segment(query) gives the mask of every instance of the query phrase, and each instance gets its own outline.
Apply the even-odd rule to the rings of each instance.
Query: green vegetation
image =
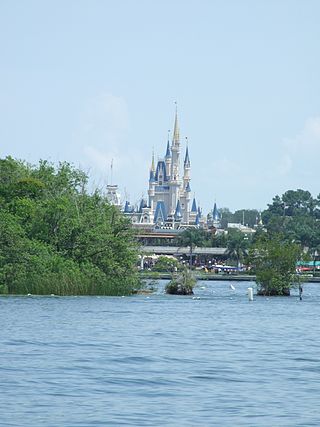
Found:
[[[218,209],[222,218],[221,219],[221,226],[226,230],[228,223],[240,223],[249,227],[253,228],[257,224],[257,220],[259,217],[259,211],[255,209],[244,209],[238,210],[233,213],[227,208]]]
[[[165,289],[166,293],[170,294],[181,295],[192,295],[193,293],[193,289],[196,283],[196,280],[194,276],[190,270],[185,267],[182,271],[182,272],[177,275],[174,275],[171,281],[167,284]]]
[[[268,205],[268,209],[262,213],[262,218],[267,230],[268,234],[281,233],[285,235],[290,240],[300,244],[308,249],[311,257],[313,252],[320,248],[320,195],[315,199],[311,196],[310,192],[299,189],[295,191],[290,190],[283,194],[282,197],[277,196],[273,198],[273,203]]]
[[[266,296],[281,295],[285,296],[290,294],[290,288],[298,284],[300,280],[296,274],[296,264],[301,255],[301,248],[298,244],[287,241],[284,235],[266,235],[260,236],[251,250],[251,261],[256,273],[256,281],[258,285],[258,294]]]
[[[249,238],[243,233],[235,229],[229,229],[226,244],[228,257],[232,260],[236,260],[238,266],[240,265],[240,261],[244,260],[248,253],[249,243]]]
[[[177,242],[179,246],[185,246],[189,247],[189,254],[190,258],[189,259],[190,267],[192,267],[193,263],[193,252],[195,247],[198,246],[200,247],[205,245],[205,243],[208,233],[202,229],[190,228],[188,228],[181,233],[177,239]]]
[[[0,292],[12,294],[101,295],[120,295],[129,294],[139,285],[138,276],[135,268],[137,253],[134,237],[129,223],[115,207],[109,205],[105,198],[97,191],[90,195],[86,189],[88,178],[83,172],[74,168],[69,163],[60,163],[57,168],[45,161],[41,161],[37,167],[9,158],[0,159]]]
[[[178,260],[172,257],[162,256],[160,256],[157,260],[154,267],[153,266],[153,271],[160,272],[173,272],[178,270],[181,269],[181,264],[179,264]]]

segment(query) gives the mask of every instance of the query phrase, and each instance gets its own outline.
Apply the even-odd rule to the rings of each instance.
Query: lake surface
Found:
[[[157,293],[149,296],[115,297],[0,297],[0,426],[38,427],[119,426],[320,426],[320,347],[319,332],[320,284],[305,284],[302,302],[296,294],[289,298],[270,298],[256,297],[252,303],[247,300],[246,290],[252,283],[232,282],[236,289],[231,291],[229,282],[199,282],[195,292],[200,299],[163,295],[164,282],[160,282]]]

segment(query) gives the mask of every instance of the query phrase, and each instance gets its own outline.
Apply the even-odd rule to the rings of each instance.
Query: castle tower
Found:
[[[180,152],[180,135],[178,122],[177,109],[176,110],[174,128],[174,130],[171,149],[172,156],[171,171],[170,175],[172,180],[177,181],[179,180],[179,174]]]
[[[173,218],[175,214],[177,203],[180,197],[180,189],[181,183],[179,179],[179,174],[180,152],[180,134],[179,130],[177,109],[176,107],[174,129],[171,148],[171,167],[169,187],[169,215]]]
[[[152,155],[152,160],[150,169],[149,180],[149,187],[148,191],[149,201],[149,205],[151,212],[151,216],[154,210],[154,206],[155,186],[155,172],[154,155],[154,151]]]
[[[170,180],[171,168],[171,162],[172,158],[171,153],[169,141],[169,137],[168,137],[166,153],[165,158],[166,169],[168,177]]]
[[[190,160],[189,156],[188,143],[186,147],[186,152],[184,162],[184,170],[182,187],[181,198],[181,205],[183,216],[183,222],[187,223],[188,224],[189,223],[190,203],[190,194],[191,190],[190,183]]]

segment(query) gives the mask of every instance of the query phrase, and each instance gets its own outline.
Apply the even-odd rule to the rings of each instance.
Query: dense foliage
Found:
[[[202,229],[193,228],[189,228],[187,229],[186,229],[177,237],[176,242],[179,246],[185,246],[189,247],[189,263],[191,268],[193,264],[193,256],[194,248],[197,246],[202,247],[200,246],[204,246],[208,235],[208,233]]]
[[[57,168],[45,161],[41,161],[37,167],[9,158],[0,159],[0,292],[4,293],[33,294],[82,295],[86,294],[121,295],[130,293],[139,284],[135,267],[137,253],[131,228],[128,222],[115,207],[111,206],[98,191],[90,195],[86,189],[88,177],[67,163],[60,163]]]
[[[301,255],[301,249],[300,245],[289,241],[282,235],[269,235],[265,234],[260,236],[256,241],[254,246],[251,249],[251,262],[255,270],[256,280],[258,287],[258,294],[267,296],[274,295],[290,295],[290,288],[299,282],[296,273],[296,264]]]
[[[181,268],[181,264],[178,261],[178,260],[172,257],[164,256],[160,256],[157,260],[153,268],[153,271],[164,272],[172,272],[176,271]]]
[[[192,295],[193,293],[193,289],[196,283],[196,280],[191,271],[185,267],[179,274],[175,275],[174,276],[171,281],[167,284],[165,290],[167,294],[182,295]]]
[[[275,195],[272,204],[268,204],[268,209],[262,213],[263,222],[269,234],[281,233],[288,237],[288,239],[293,240],[303,246],[308,248],[311,253],[320,249],[320,196],[313,198],[309,191],[299,189],[295,191],[289,190],[280,197]]]

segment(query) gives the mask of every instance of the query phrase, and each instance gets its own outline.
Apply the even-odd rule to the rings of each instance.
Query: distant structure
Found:
[[[107,185],[107,192],[106,197],[110,204],[115,206],[121,209],[121,199],[120,195],[118,191],[118,185],[114,184],[113,185],[112,179],[113,181],[113,159],[111,160],[110,169],[110,177],[111,183]]]
[[[115,206],[121,209],[121,199],[120,195],[118,191],[118,185],[112,184],[108,184],[107,187],[107,192],[106,197],[110,204]]]
[[[207,224],[208,228],[220,229],[221,225],[221,215],[219,211],[218,210],[216,202],[214,204],[213,210],[208,213],[207,218]]]
[[[179,127],[177,109],[176,109],[174,125],[174,130],[171,145],[168,137],[165,156],[158,160],[156,165],[153,152],[149,175],[148,200],[142,199],[138,207],[136,208],[130,205],[129,201],[125,201],[124,214],[129,217],[134,224],[139,227],[159,229],[176,230],[183,228],[200,226],[205,222],[201,216],[201,211],[196,202],[195,197],[191,202],[191,189],[190,180],[191,164],[189,154],[188,142],[187,140],[183,165],[182,175],[180,175],[181,166],[180,161],[181,148]]]

